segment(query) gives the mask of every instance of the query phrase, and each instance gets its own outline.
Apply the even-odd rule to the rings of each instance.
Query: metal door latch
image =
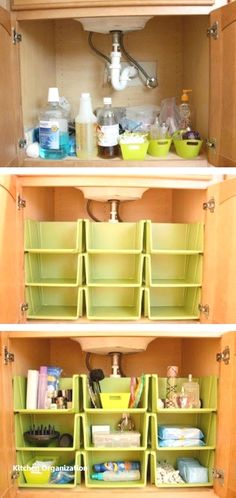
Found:
[[[210,309],[209,305],[207,304],[205,305],[199,304],[198,308],[201,314],[202,312],[206,317],[207,318],[209,317]]]
[[[19,211],[21,208],[25,208],[26,206],[26,201],[18,195],[17,202],[17,207]]]
[[[217,20],[216,22],[214,22],[212,26],[210,26],[207,30],[207,35],[208,37],[212,37],[215,40],[217,40],[219,36],[219,24]]]
[[[209,199],[209,201],[203,203],[203,208],[204,210],[208,210],[212,213],[214,213],[215,209],[215,200],[216,199],[213,198]]]
[[[226,364],[224,365],[228,365],[230,361],[230,350],[229,346],[226,346],[224,350],[220,353],[217,353],[216,356],[216,360],[219,362],[223,361]]]

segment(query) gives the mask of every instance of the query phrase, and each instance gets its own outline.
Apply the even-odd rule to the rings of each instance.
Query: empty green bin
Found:
[[[163,287],[192,287],[201,286],[202,282],[202,260],[203,258],[201,254],[192,255],[166,254],[152,254],[146,257],[146,284],[150,286]]]
[[[204,227],[203,223],[191,223],[187,224],[173,223],[153,223],[147,220],[146,235],[146,245],[148,253],[181,253],[185,254],[203,252],[204,232]]]
[[[201,289],[197,287],[190,288],[182,287],[173,287],[167,288],[150,287],[149,289],[145,289],[145,314],[149,319],[154,320],[195,320],[199,319],[200,313],[199,308],[201,292]]]
[[[102,222],[98,223],[85,220],[86,250],[89,253],[130,253],[137,254],[142,252],[143,248],[144,225],[144,221],[142,220],[135,223],[129,222],[122,222],[114,223]]]
[[[25,281],[26,285],[37,286],[56,286],[67,287],[82,285],[82,256],[79,254],[65,254],[25,253]]]
[[[82,232],[82,227],[83,221],[79,220],[74,222],[48,221],[43,221],[25,220],[25,251],[38,252],[55,252],[64,253],[82,252],[83,247]]]
[[[28,304],[27,319],[35,319],[76,320],[82,313],[82,293],[78,287],[57,287],[59,286],[51,287],[43,286],[39,287],[30,286],[26,288],[26,296]]]
[[[141,315],[142,295],[142,288],[138,287],[85,287],[86,310],[87,318],[93,320],[135,320],[140,319]]]
[[[138,287],[142,285],[143,263],[144,256],[140,254],[114,254],[104,253],[98,254],[86,254],[85,257],[86,282],[90,287],[95,286],[113,286],[111,287],[120,286],[133,286]]]

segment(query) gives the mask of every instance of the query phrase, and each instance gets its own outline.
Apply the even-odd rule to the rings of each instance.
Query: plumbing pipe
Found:
[[[115,90],[120,91],[124,89],[127,85],[128,82],[130,78],[130,76],[134,76],[135,73],[136,75],[136,70],[133,66],[129,66],[125,67],[123,71],[121,73],[121,65],[120,61],[121,57],[121,53],[118,51],[112,51],[111,54],[111,63],[109,67],[110,68],[111,80],[112,85]]]

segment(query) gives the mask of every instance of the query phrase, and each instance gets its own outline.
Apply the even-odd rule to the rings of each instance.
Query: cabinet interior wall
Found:
[[[119,210],[121,218],[125,221],[136,221],[140,219],[149,219],[156,222],[175,222],[183,223],[190,222],[204,222],[205,211],[201,207],[206,198],[206,190],[156,189],[148,189],[143,195],[141,199],[136,201],[132,201],[122,202]],[[86,207],[87,202],[84,198],[82,193],[79,189],[72,187],[57,187],[53,188],[49,187],[25,187],[23,190],[23,197],[27,200],[24,214],[25,218],[34,219],[40,221],[72,221],[82,218],[88,218]],[[94,201],[91,208],[95,216],[104,221],[109,220],[109,204]]]
[[[68,99],[72,107],[72,118],[78,113],[80,94],[85,91],[91,93],[94,108],[101,106],[103,97],[112,96],[114,106],[153,105],[160,105],[161,100],[170,97],[180,97],[183,88],[193,88],[192,104],[195,111],[195,121],[196,127],[203,136],[207,136],[208,132],[209,47],[209,40],[206,35],[209,20],[208,16],[159,16],[151,19],[143,30],[125,34],[124,41],[126,48],[131,55],[139,61],[147,61],[156,62],[159,84],[156,89],[150,90],[143,85],[127,88],[121,92],[114,92],[110,86],[104,80],[105,61],[91,50],[88,43],[88,32],[84,31],[80,23],[72,19],[57,20],[25,21],[19,22],[19,29],[23,37],[23,41],[20,47],[21,75],[23,117],[24,127],[37,126],[39,109],[46,103],[48,87],[58,85],[60,93]],[[111,36],[95,33],[93,41],[95,46],[104,53],[109,55],[111,51]]]
[[[156,373],[160,376],[166,377],[166,370],[168,365],[178,365],[179,369],[179,376],[184,377],[191,373],[196,377],[210,375],[219,375],[219,363],[216,362],[216,353],[220,351],[220,339],[216,338],[197,339],[189,338],[155,338],[148,346],[146,351],[140,353],[128,354],[123,355],[122,362],[122,368],[126,376],[137,376],[143,373]],[[14,339],[11,340],[11,350],[15,355],[16,360],[13,365],[13,375],[22,375],[27,376],[27,369],[37,369],[43,364],[54,364],[63,367],[63,376],[71,376],[74,374],[88,373],[85,361],[85,354],[81,349],[80,345],[76,340],[69,338],[45,338]],[[102,368],[106,376],[109,376],[111,372],[111,357],[108,355],[100,355],[92,354],[91,361],[92,368]]]

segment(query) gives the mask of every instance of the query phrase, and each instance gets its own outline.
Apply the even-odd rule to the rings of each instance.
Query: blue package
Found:
[[[184,439],[200,439],[204,438],[204,434],[202,432],[199,428],[197,428],[189,426],[175,426],[159,425],[158,428],[158,437],[161,439],[165,440],[172,439],[170,440],[177,439],[175,440]]]
[[[50,479],[50,484],[67,484],[73,482],[75,477],[75,466],[74,462],[66,465],[58,466],[55,469],[52,473]]]
[[[159,447],[196,447],[203,446],[206,444],[200,439],[165,439],[163,440],[159,438],[158,443]]]
[[[180,475],[185,482],[193,484],[196,483],[207,483],[208,481],[208,470],[207,468],[202,466],[198,460],[193,458],[178,458],[177,461],[177,466]]]

